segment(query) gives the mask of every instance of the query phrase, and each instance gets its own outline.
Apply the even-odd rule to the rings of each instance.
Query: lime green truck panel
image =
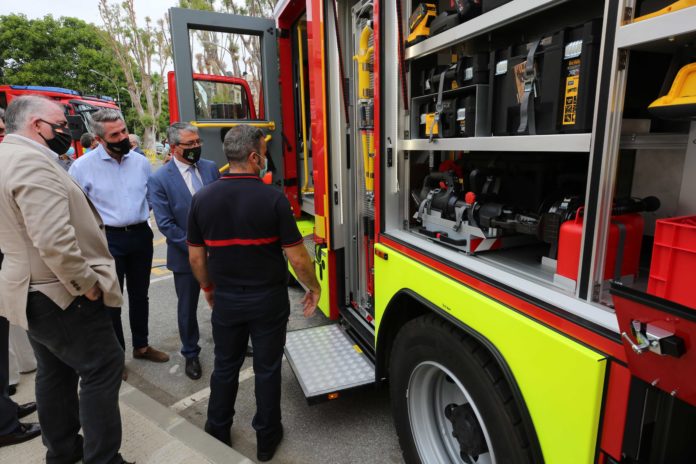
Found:
[[[607,362],[606,357],[456,281],[382,245],[377,245],[377,250],[388,253],[388,260],[375,258],[375,301],[377,331],[389,301],[402,289],[408,289],[442,309],[480,334],[495,346],[507,363],[519,387],[532,419],[546,463],[557,464],[591,463],[594,459],[599,427],[600,413]]]
[[[329,274],[327,254],[325,247],[320,249],[315,261],[315,271],[321,287],[321,296],[318,303],[318,307],[326,317],[329,317]],[[310,216],[302,216],[296,223],[302,237],[314,234],[314,228],[315,224],[314,217]],[[288,268],[292,275],[297,278],[294,270],[288,263]],[[320,272],[320,265],[322,268]]]

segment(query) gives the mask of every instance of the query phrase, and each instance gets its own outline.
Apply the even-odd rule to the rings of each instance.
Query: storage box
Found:
[[[690,216],[656,220],[656,224],[648,287],[648,293],[661,297],[692,308],[696,309],[696,216]]]
[[[433,124],[437,100],[437,93],[412,98],[411,103],[410,132],[414,138],[429,138],[431,130],[436,138],[469,137],[482,137],[490,135],[490,129],[487,109],[489,86],[476,84],[444,91],[442,95],[443,110],[438,123]]]
[[[599,45],[601,34],[601,21],[593,20],[577,27],[567,28],[528,43],[491,52],[491,107],[493,116],[492,127],[493,135],[510,135],[588,132],[591,128],[596,86]],[[526,63],[535,45],[531,75],[526,73]],[[525,117],[523,101],[526,97],[529,101],[526,114],[527,124],[519,124]]]

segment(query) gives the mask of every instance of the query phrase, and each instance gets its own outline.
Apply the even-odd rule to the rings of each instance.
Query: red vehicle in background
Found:
[[[0,107],[5,109],[14,98],[25,95],[41,95],[53,99],[64,106],[67,119],[71,130],[75,152],[77,157],[81,156],[84,151],[79,142],[80,136],[86,132],[92,132],[91,114],[101,109],[107,108],[119,111],[121,110],[112,97],[84,95],[79,91],[56,87],[21,85],[0,85]]]
[[[248,83],[244,78],[193,73],[194,89],[194,94],[196,98],[196,112],[200,119],[216,120],[225,119],[232,119],[253,120],[257,119],[252,93]],[[171,70],[168,74],[168,88],[170,123],[179,122],[180,118],[177,97],[176,76]],[[263,114],[260,114],[258,119],[263,119]],[[261,113],[263,112],[261,103]]]

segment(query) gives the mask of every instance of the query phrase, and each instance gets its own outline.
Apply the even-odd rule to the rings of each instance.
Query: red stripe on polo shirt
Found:
[[[284,245],[282,245],[282,248],[286,248],[296,246],[302,243],[303,243],[304,239],[301,239],[297,241],[296,242]]]
[[[246,179],[261,180],[258,176],[254,176],[248,175],[250,176],[243,175],[239,176],[231,175],[223,175],[220,179],[227,180]]]
[[[192,243],[188,241],[186,241],[187,245],[195,247],[203,247],[206,246],[202,244]]]
[[[264,245],[273,243],[279,241],[280,238],[277,236],[273,236],[275,237],[262,238],[246,239],[236,238],[220,240],[205,240],[206,245],[210,247],[217,247],[232,246],[236,245],[241,246],[245,246]]]

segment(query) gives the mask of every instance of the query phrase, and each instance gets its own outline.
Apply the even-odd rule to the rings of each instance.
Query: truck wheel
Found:
[[[533,462],[529,440],[525,432],[518,407],[500,368],[488,351],[475,340],[434,315],[426,315],[410,321],[398,333],[391,351],[390,368],[390,393],[395,426],[406,463],[528,464]]]

